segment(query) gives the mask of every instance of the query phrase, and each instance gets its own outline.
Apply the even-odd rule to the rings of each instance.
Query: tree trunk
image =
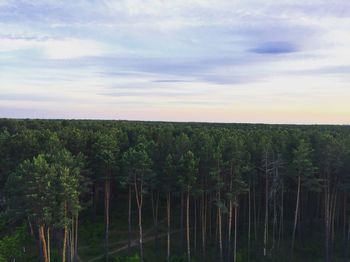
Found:
[[[219,255],[220,261],[223,261],[223,253],[222,236],[222,221],[221,206],[220,208],[221,202],[221,195],[220,188],[218,192],[218,197],[219,205],[217,209],[218,215],[218,231],[219,249]]]
[[[229,201],[228,225],[228,240],[227,257],[227,261],[230,262],[231,260],[231,244],[232,226],[232,218],[233,206],[231,198]]]
[[[185,252],[185,246],[184,229],[184,192],[185,191],[181,190],[181,201],[180,206],[181,204],[180,211],[180,234],[181,248],[182,248],[181,252]]]
[[[62,262],[65,262],[66,260],[67,241],[67,232],[68,234],[67,224],[65,220],[64,222],[64,235],[63,240],[62,257]],[[65,202],[64,205],[64,220],[68,219],[67,218],[67,202]]]
[[[97,181],[94,187],[94,193],[93,197],[94,197],[93,201],[94,213],[94,219],[96,219],[98,209],[99,199],[99,184]]]
[[[190,194],[190,188],[188,185],[187,193],[186,210],[186,223],[187,233],[186,231],[187,239],[187,256],[188,262],[190,262],[191,258],[190,243],[190,216],[189,212]]]
[[[343,204],[343,240],[347,239],[346,238],[346,225],[347,221],[346,217],[347,211],[347,195],[345,191],[344,195]]]
[[[105,181],[105,252],[106,262],[110,261],[109,260],[109,220],[109,215],[110,197],[110,180],[109,176],[108,176]]]
[[[74,229],[74,219],[73,217],[72,222],[71,228],[68,232],[68,237],[69,235],[68,240],[69,238],[68,243],[69,243],[68,254],[68,262],[72,262],[73,260],[74,253],[74,249],[73,244],[74,246],[74,239],[73,241],[74,235],[73,237]]]
[[[268,232],[268,192],[269,182],[268,178],[267,159],[267,154],[266,152],[265,167],[265,214],[264,233],[264,241],[263,255],[266,256],[267,254],[267,250]]]
[[[210,192],[208,198],[209,198],[209,206],[207,207],[208,209],[207,214],[208,212],[208,221],[209,229],[208,227],[209,235],[209,242],[212,238],[212,209],[213,209],[211,204],[210,203],[212,203],[212,197]]]
[[[33,226],[29,218],[28,216],[28,221],[27,219],[30,231],[30,235],[33,236],[35,235],[34,231]]]
[[[64,236],[63,241],[62,256],[62,262],[65,262],[66,261],[66,257],[67,243],[67,235],[68,231],[67,226],[66,224],[64,227]]]
[[[283,238],[284,216],[284,182],[282,177],[281,194],[281,204],[280,217],[279,234],[278,243],[278,247],[280,247],[280,243]]]
[[[238,208],[237,197],[235,197],[235,210],[234,208],[235,213],[234,217],[235,221],[234,219],[235,224],[234,237],[234,260],[232,261],[236,262],[237,260],[237,235],[238,227],[237,229],[238,219]]]
[[[79,220],[79,216],[77,213],[75,220],[75,230],[74,247],[74,262],[77,262],[78,260],[78,230]]]
[[[348,248],[350,240],[350,216],[348,219],[348,227],[347,236],[345,250],[345,258],[347,262],[348,252]]]
[[[333,196],[331,204],[330,213],[331,214],[330,217],[331,217],[330,222],[330,247],[331,245],[330,254],[330,260],[332,260],[332,254],[334,249],[334,245],[335,241],[334,242],[335,234],[335,223],[336,219],[335,214],[336,216],[336,210],[338,194],[337,186],[335,184],[333,191]]]
[[[48,262],[52,261],[51,260],[51,257],[50,252],[51,254],[50,249],[50,229],[48,226],[47,231],[47,250]]]
[[[156,198],[154,200],[154,192],[152,192],[151,196],[152,208],[153,222],[154,220],[155,236],[154,241],[155,253],[157,257],[158,255],[158,249],[159,251],[158,244],[158,218],[159,200],[159,193],[157,190],[156,194]]]
[[[132,190],[131,185],[129,185],[128,200],[128,254],[130,257],[131,253],[131,229],[132,231],[131,224],[131,214],[132,202],[131,198]]]
[[[327,185],[325,189],[325,198],[324,196],[325,202],[325,213],[324,217],[325,221],[325,262],[330,262],[329,245],[329,197],[329,181],[327,181]]]
[[[207,213],[205,193],[203,193],[202,198],[202,221],[201,225],[202,229],[202,251],[203,261],[206,261],[206,223]]]
[[[276,238],[277,218],[277,209],[276,204],[277,206],[276,201],[276,191],[274,191],[273,194],[273,222],[272,239],[272,248],[270,249],[274,250],[275,246]]]
[[[46,242],[44,230],[45,230],[43,225],[40,225],[39,228],[39,238],[40,240],[42,253],[43,259],[44,262],[49,262],[47,251],[47,244]]]
[[[167,261],[170,262],[170,232],[171,228],[170,227],[171,219],[170,214],[171,216],[171,199],[170,192],[168,192],[167,199]]]
[[[254,184],[253,186],[253,202],[254,218],[254,240],[256,243],[257,239],[257,219],[256,204],[255,188]]]
[[[136,200],[138,208],[138,216],[139,234],[139,239],[140,257],[140,261],[143,262],[143,239],[142,220],[142,214],[143,196],[143,180],[141,180],[140,188],[138,189],[137,181],[135,175],[134,180],[135,192]]]
[[[250,188],[249,186],[248,193],[248,261],[250,261],[251,238],[251,193]]]
[[[139,230],[140,240],[139,238],[140,248],[140,261],[143,262],[143,239],[142,222],[142,208],[140,205],[138,209]]]
[[[197,245],[197,201],[198,200],[194,199],[194,227],[193,225],[194,229],[194,246],[193,251],[194,249],[194,255],[196,255]]]
[[[299,205],[300,199],[300,194],[301,182],[301,178],[299,174],[298,176],[298,182],[297,195],[295,211],[294,222],[292,237],[291,254],[293,257],[294,250],[295,236],[297,224],[298,218]]]

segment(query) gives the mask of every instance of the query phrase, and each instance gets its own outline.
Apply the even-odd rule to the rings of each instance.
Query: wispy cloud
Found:
[[[250,50],[251,51],[255,53],[262,54],[283,54],[297,52],[298,50],[298,48],[294,45],[292,43],[284,42],[267,42],[269,43],[264,43]]]
[[[322,90],[334,99],[334,93],[344,96],[344,89],[350,88],[344,81],[350,62],[350,3],[340,0],[329,3],[321,0],[299,1],[220,0],[214,3],[210,0],[175,0],[171,1],[149,0],[56,1],[52,0],[0,0],[0,89],[1,101],[6,102],[7,108],[19,108],[18,103],[28,101],[33,110],[35,102],[42,104],[54,97],[69,110],[83,110],[75,115],[91,114],[111,117],[108,110],[97,110],[103,103],[126,114],[124,118],[129,117],[127,109],[136,108],[132,116],[137,118],[137,112],[144,112],[142,107],[151,104],[174,107],[186,104],[188,108],[204,106],[194,114],[201,120],[206,104],[213,106],[223,104],[225,108],[217,107],[218,111],[234,111],[238,99],[255,109],[273,115],[272,111],[278,111],[279,102],[285,99],[285,94],[293,93],[295,79],[303,78],[305,86],[298,94],[311,95],[307,90],[312,86],[320,86],[320,79],[330,85],[329,90],[322,83]],[[256,95],[245,90],[257,90],[256,85],[263,86],[265,95],[273,92],[274,96],[258,96],[274,108],[267,109],[255,101]],[[291,107],[295,105],[292,94],[291,99],[285,102]],[[39,110],[47,109],[48,114],[52,114],[49,104]],[[350,109],[344,105],[342,110],[350,115]],[[242,116],[248,109],[241,105]],[[324,97],[310,104],[319,104]],[[89,106],[96,111],[87,110]],[[118,108],[117,104],[126,109]],[[303,105],[305,113],[307,108]]]

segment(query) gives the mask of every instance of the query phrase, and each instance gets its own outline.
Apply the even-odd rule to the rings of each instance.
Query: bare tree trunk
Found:
[[[79,219],[79,215],[77,212],[75,220],[75,230],[74,247],[74,262],[77,262],[78,260],[78,231]]]
[[[281,194],[281,204],[280,217],[279,234],[278,243],[278,247],[280,247],[280,243],[282,239],[283,240],[283,230],[284,222],[284,182],[282,177]]]
[[[68,230],[69,242],[68,240],[69,244],[69,254],[68,259],[69,257],[68,261],[70,262],[73,262],[74,252],[74,231],[75,233],[74,227],[75,223],[74,220],[74,216],[72,219],[71,227],[69,231]]]
[[[347,215],[347,194],[345,191],[344,195],[343,208],[343,241],[343,251],[344,249],[343,255],[346,262],[347,254],[347,250],[346,252],[347,246],[347,238],[346,233]]]
[[[197,201],[198,200],[194,199],[194,227],[193,225],[194,229],[194,246],[193,251],[194,249],[194,253],[196,256],[197,244]]]
[[[266,256],[267,254],[267,250],[268,232],[268,188],[269,186],[267,164],[267,154],[266,152],[265,165],[265,215],[264,232],[264,241],[263,255]]]
[[[142,209],[141,205],[138,209],[139,228],[140,240],[139,238],[140,248],[140,261],[144,262],[143,261],[143,239],[142,222]]]
[[[348,252],[348,248],[350,240],[350,218],[349,216],[348,223],[348,227],[347,236],[345,250],[345,258],[347,262]]]
[[[141,181],[141,184],[139,190],[138,187],[136,177],[134,179],[135,193],[138,209],[138,215],[139,233],[139,239],[140,257],[140,261],[143,262],[143,239],[142,220],[142,214],[143,196],[143,181]]]
[[[31,236],[34,236],[35,235],[34,231],[33,226],[28,216],[28,219],[27,219],[30,231]]]
[[[185,250],[185,246],[184,229],[184,192],[185,191],[181,190],[181,197],[180,218],[180,234],[181,248],[182,248],[181,252],[184,252]]]
[[[131,224],[131,215],[132,201],[131,197],[132,191],[131,185],[129,185],[128,200],[128,251],[129,257],[131,254],[131,229],[132,231]]]
[[[44,229],[44,225],[40,225],[39,228],[39,238],[40,240],[42,253],[43,259],[44,262],[49,262],[48,258],[47,249],[47,245],[45,237]]]
[[[51,260],[50,247],[50,229],[48,226],[47,231],[47,250],[48,262],[52,261]]]
[[[336,225],[335,227],[336,217],[337,205],[338,195],[338,191],[339,190],[335,189],[334,200],[332,210],[332,243],[334,243],[335,233],[336,228],[335,230]]]
[[[248,261],[250,261],[250,257],[251,241],[251,193],[250,188],[249,186],[248,193]]]
[[[206,224],[207,212],[205,192],[202,197],[202,225],[201,223],[202,231],[202,249],[203,261],[206,261]]]
[[[255,191],[255,187],[253,184],[253,202],[254,218],[254,240],[256,243],[257,239],[257,221],[256,206],[256,200]]]
[[[235,207],[234,212],[235,210],[235,217],[234,215],[235,220],[235,224],[234,239],[234,260],[232,261],[236,262],[237,260],[237,235],[238,227],[237,229],[238,215],[238,207],[237,196],[235,196]]]
[[[346,217],[347,211],[347,195],[345,191],[344,195],[343,206],[343,238],[345,241],[346,237],[346,225],[347,221]]]
[[[231,243],[232,227],[232,218],[233,206],[232,201],[230,198],[229,203],[228,224],[228,242],[227,257],[227,261],[231,261]]]
[[[273,224],[272,241],[272,249],[273,251],[275,247],[276,237],[277,220],[277,216],[276,199],[276,191],[274,191],[273,194]]]
[[[190,262],[191,258],[190,243],[190,223],[189,219],[190,219],[189,215],[189,211],[190,193],[190,188],[188,185],[187,194],[187,198],[186,211],[187,209],[186,215],[186,219],[187,237],[187,254],[188,262]]]
[[[94,197],[93,195],[94,199],[93,201],[94,213],[94,219],[96,219],[97,212],[98,210],[99,194],[99,184],[97,181],[94,187]]]
[[[110,179],[108,176],[105,181],[105,250],[106,262],[110,261],[109,260],[109,220],[109,214],[110,196]]]
[[[64,229],[63,245],[62,252],[62,262],[65,262],[66,260],[67,241],[67,237],[68,231],[66,222],[65,220]],[[64,206],[64,217],[66,221],[67,215],[67,204],[65,201]]]
[[[223,261],[223,253],[222,236],[222,221],[221,206],[220,208],[221,202],[221,193],[219,188],[218,194],[218,198],[219,204],[217,209],[218,215],[218,231],[219,249],[219,255],[220,261]]]
[[[330,246],[332,247],[330,250],[330,258],[332,258],[332,255],[334,247],[335,223],[336,218],[335,218],[337,202],[338,195],[338,191],[336,186],[334,186],[333,192],[333,196],[331,204],[330,213],[331,220],[330,221]]]
[[[170,227],[171,219],[170,214],[171,216],[171,199],[170,192],[168,192],[167,199],[167,261],[170,262],[170,232],[171,228]]]
[[[295,236],[297,224],[298,218],[299,205],[300,199],[300,194],[301,182],[301,178],[299,174],[298,176],[298,182],[297,195],[295,211],[294,222],[292,237],[291,254],[293,257],[294,250]]]
[[[329,245],[329,181],[327,181],[327,185],[325,189],[325,227],[325,262],[330,262]]]
[[[158,218],[158,210],[159,204],[158,206],[159,200],[159,193],[157,190],[155,200],[154,197],[154,193],[153,191],[151,195],[152,209],[153,220],[154,222],[155,234],[154,243],[156,257],[158,254]]]
[[[208,213],[207,211],[208,215],[208,219],[209,229],[208,228],[209,232],[209,240],[213,239],[212,238],[212,205],[210,204],[212,201],[211,197],[212,199],[210,192],[209,195],[209,202]]]
[[[67,254],[66,256],[67,244],[67,236],[68,232],[67,225],[65,225],[64,228],[64,235],[63,242],[62,257],[62,262],[65,262],[66,260],[66,258]]]

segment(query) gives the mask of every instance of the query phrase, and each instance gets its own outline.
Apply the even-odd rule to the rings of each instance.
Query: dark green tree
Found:
[[[180,158],[179,165],[180,170],[179,177],[179,182],[182,187],[186,193],[186,229],[187,251],[187,258],[189,262],[191,259],[190,236],[190,198],[191,190],[197,180],[198,162],[194,155],[192,151],[188,151]]]
[[[130,178],[133,182],[136,201],[138,209],[139,240],[140,250],[140,260],[143,261],[144,260],[143,249],[143,240],[142,217],[142,211],[144,195],[149,185],[149,182],[152,176],[151,168],[152,166],[152,162],[147,152],[146,146],[141,143],[133,147],[129,148],[123,155],[123,158],[122,158],[124,170],[129,174],[130,174]]]

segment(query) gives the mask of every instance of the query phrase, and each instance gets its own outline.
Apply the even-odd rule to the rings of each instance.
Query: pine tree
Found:
[[[186,226],[187,258],[189,262],[191,259],[190,236],[190,198],[191,190],[197,179],[197,168],[198,164],[197,160],[194,155],[191,151],[187,151],[180,159],[179,165],[180,169],[179,178],[179,182],[180,184],[186,192]]]
[[[123,166],[125,170],[130,176],[133,182],[136,201],[138,209],[139,240],[140,250],[140,260],[142,261],[144,260],[143,247],[143,239],[142,216],[143,198],[146,190],[148,186],[150,180],[152,176],[151,170],[152,162],[147,152],[146,146],[141,143],[133,147],[129,148],[123,155]]]

